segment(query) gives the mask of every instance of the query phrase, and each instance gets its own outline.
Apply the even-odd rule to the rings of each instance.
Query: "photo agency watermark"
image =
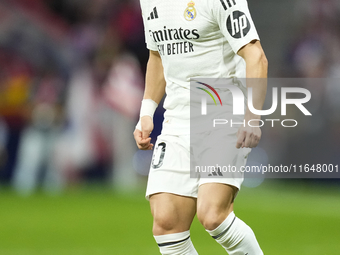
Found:
[[[299,87],[271,87],[272,106],[268,109],[256,109],[254,106],[254,89],[251,87],[241,89],[240,85],[244,83],[235,83],[238,85],[227,85],[231,82],[227,80],[225,85],[221,85],[220,82],[214,86],[205,82],[195,81],[196,87],[199,91],[204,91],[200,94],[201,110],[201,116],[208,115],[208,105],[216,107],[220,107],[227,103],[222,99],[224,93],[229,92],[232,98],[228,97],[228,101],[229,107],[232,107],[232,116],[245,116],[246,106],[252,114],[262,116],[266,116],[261,119],[253,119],[240,121],[230,118],[213,118],[211,123],[214,128],[226,125],[231,127],[240,125],[254,127],[262,127],[266,125],[273,127],[280,124],[282,127],[289,128],[296,127],[298,124],[298,120],[293,118],[284,118],[287,114],[287,105],[294,105],[300,112],[306,116],[312,116],[311,112],[306,108],[305,104],[311,100],[311,93],[308,89]],[[269,116],[276,112],[278,107],[280,101],[281,110],[280,114],[282,118],[270,118]],[[256,82],[252,81],[252,83],[260,83],[266,82],[260,80]],[[245,90],[247,94],[247,100],[244,94]],[[223,117],[223,110],[221,109],[221,117]],[[292,96],[298,96],[298,98],[292,98]],[[230,98],[232,101],[232,105],[230,105]],[[222,93],[217,91],[222,89]]]
[[[250,179],[277,178],[340,178],[338,150],[340,143],[338,132],[340,125],[339,100],[340,94],[339,79],[270,78],[266,79],[202,79],[191,79],[190,96],[190,133],[191,163],[191,177],[212,178],[238,178],[243,176]],[[250,131],[259,132],[261,138],[256,148],[237,147],[240,130],[245,132],[243,127]]]

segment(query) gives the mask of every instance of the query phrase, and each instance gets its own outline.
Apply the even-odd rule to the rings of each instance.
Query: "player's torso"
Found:
[[[186,0],[143,0],[143,15],[147,17],[148,29],[145,36],[150,36],[152,41],[156,43],[159,52],[162,58],[166,77],[171,82],[182,85],[185,81],[186,85],[191,77],[210,77],[223,76],[220,72],[225,61],[225,56],[229,54],[234,55],[221,32],[218,25],[214,20],[207,4],[207,0],[198,0],[194,1]]]
[[[197,46],[197,42],[203,43],[207,41],[216,39],[216,32],[218,32],[218,27],[214,24],[209,22],[208,17],[206,17],[204,7],[204,1],[172,0],[158,1],[160,0],[152,0],[150,1],[146,1],[148,7],[144,9],[150,9],[150,14],[144,12],[144,15],[148,15],[147,19],[149,31],[149,35],[157,45],[161,56],[171,56],[176,57],[176,55],[194,55]]]

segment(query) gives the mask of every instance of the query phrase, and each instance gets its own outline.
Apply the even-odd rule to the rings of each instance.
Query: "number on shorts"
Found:
[[[161,167],[163,163],[164,157],[166,146],[167,145],[163,142],[158,144],[156,149],[155,150],[154,155],[152,161],[152,166],[155,170],[156,169]]]

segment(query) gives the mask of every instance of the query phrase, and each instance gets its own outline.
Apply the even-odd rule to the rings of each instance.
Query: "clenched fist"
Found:
[[[246,127],[243,126],[239,128],[237,135],[237,139],[236,148],[253,148],[257,146],[261,138],[261,129],[258,127],[250,127],[248,126]]]
[[[133,134],[137,145],[139,149],[144,150],[152,150],[154,145],[151,143],[151,139],[150,135],[154,127],[153,121],[151,117],[149,116],[144,116],[140,118],[141,126],[142,131],[136,128]]]

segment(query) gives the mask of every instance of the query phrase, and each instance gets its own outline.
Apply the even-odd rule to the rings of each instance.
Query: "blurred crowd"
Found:
[[[39,186],[50,192],[58,192],[66,186],[83,180],[100,181],[113,180],[113,170],[129,166],[135,147],[131,136],[139,111],[140,100],[143,92],[143,74],[148,54],[144,46],[143,25],[138,1],[128,0],[1,0],[0,5],[0,183],[12,184],[19,192],[26,194],[32,192]],[[127,182],[134,178],[132,174]]]
[[[340,164],[339,152],[340,150],[340,103],[339,99],[340,95],[340,1],[334,0],[302,0],[296,2],[294,10],[294,23],[296,27],[296,31],[294,35],[294,39],[290,44],[286,59],[284,77],[304,78],[304,81],[292,82],[295,87],[304,87],[311,92],[312,98],[308,106],[314,117],[302,116],[298,114],[299,110],[296,108],[291,110],[292,116],[299,120],[300,127],[290,131],[281,136],[277,134],[278,130],[275,130],[271,140],[278,142],[281,146],[275,149],[277,159],[277,163],[314,164]],[[273,150],[275,145],[268,146]]]
[[[138,178],[134,172],[132,158],[136,151],[132,133],[137,119],[144,86],[144,76],[148,54],[145,48],[142,19],[138,0],[0,0],[0,184],[11,184],[19,193],[30,194],[39,187],[51,193],[57,193],[70,185],[84,181],[99,181],[117,185],[134,186]],[[281,50],[287,57],[282,69],[277,75],[287,77],[340,77],[340,15],[339,0],[299,0],[295,7],[296,17],[295,41],[291,41],[291,46]],[[321,111],[329,109],[338,109],[340,90],[338,84],[330,83],[326,86],[319,86],[314,94],[319,95],[315,100]],[[340,145],[338,130],[340,119],[339,112],[334,110],[322,128],[332,127],[331,134],[336,136]],[[268,131],[268,137],[275,138],[277,134]],[[287,141],[286,155],[290,151]],[[326,101],[329,107],[321,107]]]
[[[336,0],[314,0],[312,1],[305,0],[301,1],[297,1],[294,11],[297,32],[291,48],[290,54],[288,55],[289,69],[287,73],[289,77],[318,78],[330,77],[331,78],[340,78],[340,2]]]

